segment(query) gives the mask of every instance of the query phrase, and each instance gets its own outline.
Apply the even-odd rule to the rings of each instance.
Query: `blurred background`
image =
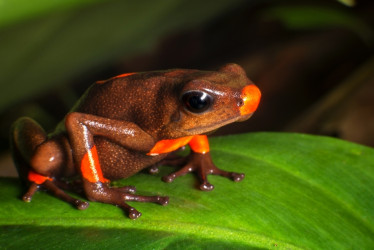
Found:
[[[222,0],[208,1],[186,0],[133,1],[127,0],[2,0],[0,7],[0,176],[16,176],[9,152],[8,137],[10,124],[20,116],[28,116],[38,121],[47,131],[51,131],[69,110],[87,87],[97,80],[106,79],[121,73],[176,68],[194,68],[204,70],[214,70],[225,63],[234,62],[241,65],[250,77],[262,90],[263,97],[258,110],[252,118],[246,122],[233,124],[218,130],[215,135],[261,131],[276,131],[299,132],[331,136],[374,147],[374,1],[333,0],[295,1],[253,0]]]

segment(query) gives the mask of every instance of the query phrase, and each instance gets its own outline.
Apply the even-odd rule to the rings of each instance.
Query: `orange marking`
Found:
[[[204,154],[210,151],[208,139],[206,135],[195,135],[189,143],[189,145],[194,152]]]
[[[96,146],[93,146],[84,156],[81,162],[81,170],[83,178],[87,180],[92,183],[100,182],[104,183],[105,182],[109,182],[109,180],[105,178],[104,178],[100,165],[97,151]]]
[[[42,184],[46,181],[48,180],[52,181],[52,177],[51,179],[50,177],[41,175],[31,170],[30,170],[28,174],[28,180],[37,184]]]
[[[147,155],[151,155],[152,156],[160,154],[167,153],[174,151],[183,146],[187,144],[194,136],[186,136],[188,137],[183,137],[175,139],[165,140],[158,141],[155,145],[150,151]]]
[[[111,78],[108,80],[100,80],[95,83],[97,84],[102,84],[108,81],[119,78],[129,76],[137,73],[125,73]]]
[[[242,115],[246,115],[254,112],[257,108],[259,104],[261,97],[261,93],[259,89],[254,85],[253,84],[251,85],[246,86],[242,89],[241,96],[242,100],[243,98],[244,104],[244,105],[240,107],[240,114]]]
[[[113,79],[115,79],[128,76],[135,74],[137,73],[132,72],[134,73],[127,73],[121,74],[112,78]]]

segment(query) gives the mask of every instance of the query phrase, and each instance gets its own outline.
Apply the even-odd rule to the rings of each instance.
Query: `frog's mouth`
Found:
[[[198,128],[193,128],[185,130],[187,132],[192,135],[201,134],[207,133],[218,129],[219,128],[234,122],[240,122],[248,120],[253,114],[253,111],[252,113],[236,117],[233,118],[229,118],[225,120],[221,120],[217,123],[205,126],[201,126]]]
[[[242,122],[247,120],[252,116],[254,112],[244,115],[240,116],[238,120],[236,121],[238,122]]]

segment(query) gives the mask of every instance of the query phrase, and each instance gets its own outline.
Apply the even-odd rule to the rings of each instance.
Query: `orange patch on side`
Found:
[[[245,86],[242,90],[241,95],[242,100],[243,98],[244,104],[244,105],[240,107],[240,114],[242,115],[246,115],[254,112],[257,108],[259,104],[261,97],[261,93],[257,86],[256,86],[252,84],[252,85]]]
[[[194,152],[204,154],[210,151],[208,139],[206,135],[195,135],[189,143],[189,145]]]
[[[42,184],[47,180],[48,180],[52,181],[52,177],[51,179],[50,177],[41,175],[31,170],[30,170],[28,174],[28,180],[37,184]]]
[[[81,162],[81,170],[83,178],[87,180],[92,183],[100,182],[104,183],[105,182],[109,182],[109,180],[105,178],[104,178],[100,165],[97,151],[96,146],[93,146],[84,156]]]
[[[128,76],[135,74],[137,73],[132,72],[134,73],[126,73],[113,77],[113,79],[115,79]]]
[[[188,137],[183,137],[175,139],[166,140],[162,140],[156,143],[155,145],[150,151],[147,155],[156,155],[160,154],[167,153],[174,151],[181,147],[186,145],[194,136],[186,136]]]
[[[100,80],[95,83],[98,84],[102,84],[110,80],[111,80],[123,77],[129,76],[137,73],[125,73],[111,78],[108,80]]]

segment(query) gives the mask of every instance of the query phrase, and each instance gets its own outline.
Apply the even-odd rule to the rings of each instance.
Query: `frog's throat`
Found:
[[[191,135],[202,134],[204,134],[212,131],[229,124],[238,121],[240,121],[244,118],[241,116],[236,116],[238,117],[230,118],[229,118],[225,120],[221,120],[218,122],[217,123],[206,126],[200,126],[197,128],[193,128],[185,130],[184,132],[186,132]],[[251,116],[249,115],[247,119]]]

